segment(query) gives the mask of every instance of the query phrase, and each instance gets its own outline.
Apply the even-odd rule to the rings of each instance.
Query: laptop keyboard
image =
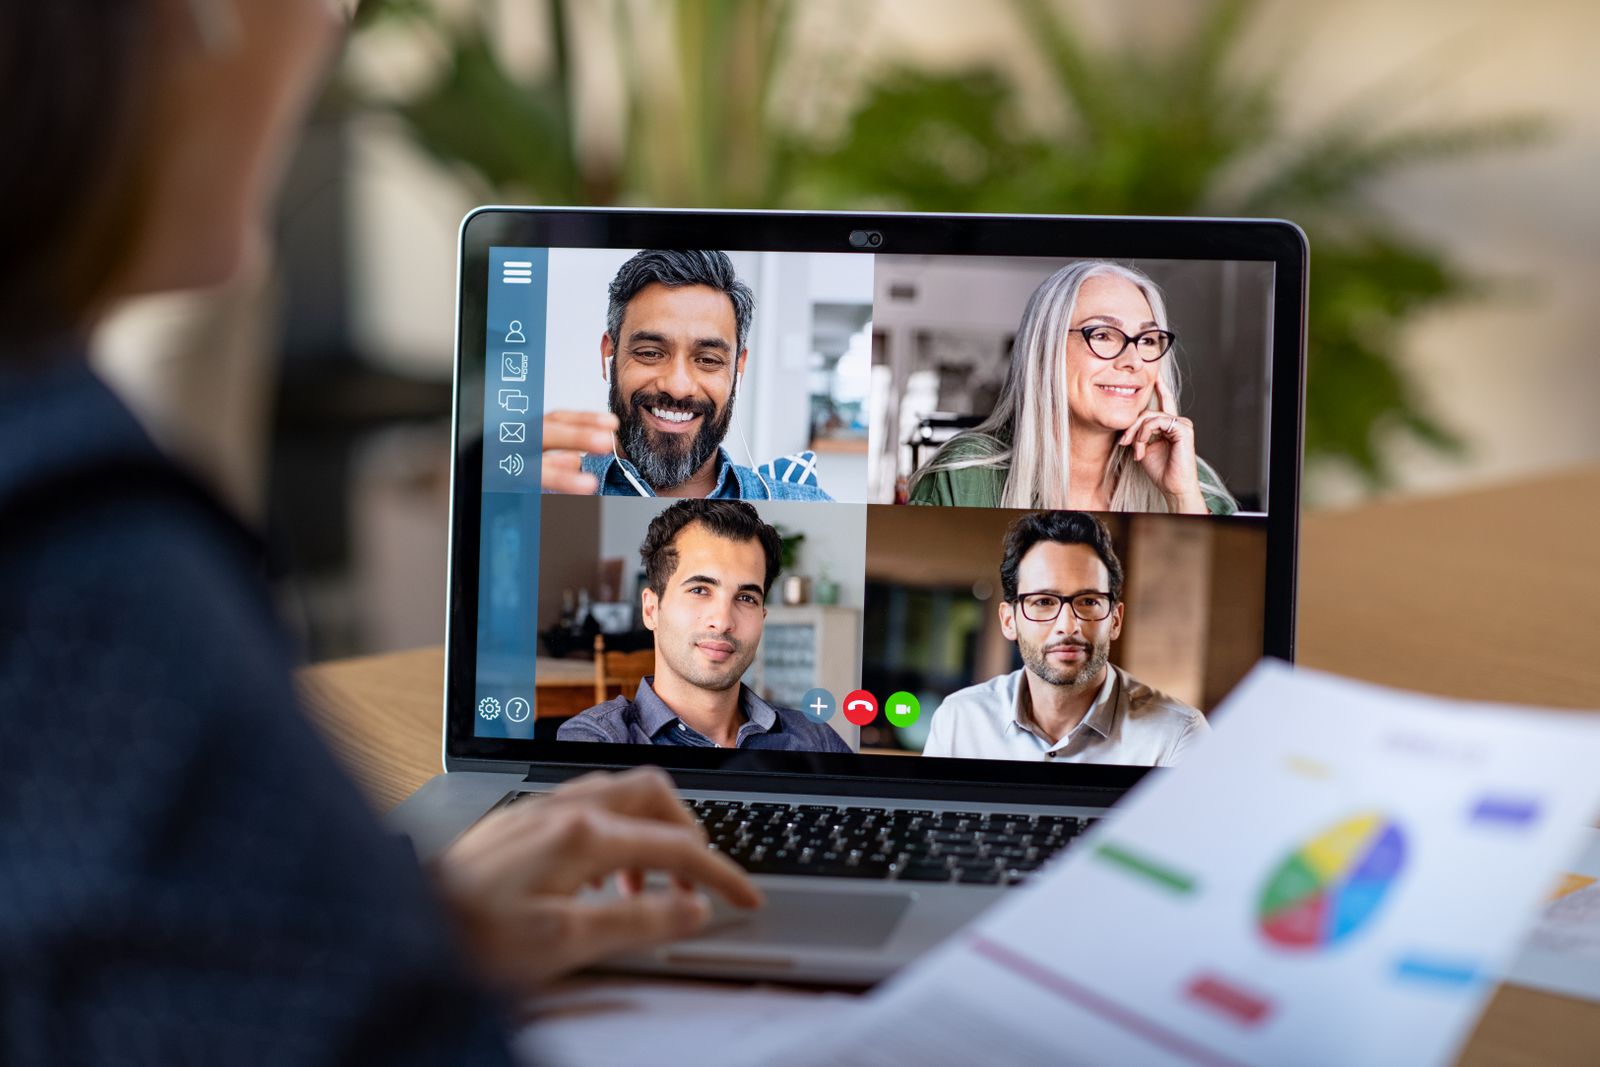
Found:
[[[1096,821],[1068,816],[920,810],[807,804],[755,803],[732,800],[692,800],[687,803],[706,830],[713,846],[753,874],[780,874],[888,880],[1003,885],[1023,881]]]

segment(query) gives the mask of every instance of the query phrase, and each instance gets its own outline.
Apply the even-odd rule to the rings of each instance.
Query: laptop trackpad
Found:
[[[753,913],[718,904],[706,932],[693,939],[693,943],[732,944],[760,944],[821,948],[876,949],[886,942],[914,897],[912,893],[873,893],[788,890],[765,887],[766,906]]]

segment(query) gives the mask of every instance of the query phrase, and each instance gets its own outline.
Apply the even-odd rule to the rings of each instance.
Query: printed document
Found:
[[[1470,704],[1391,691],[1264,662],[1217,711],[1211,739],[1174,770],[1154,772],[1099,826],[1032,882],[804,1045],[764,1050],[768,1063],[845,1067],[903,1064],[1254,1064],[1447,1063],[1456,1053],[1552,888],[1552,878],[1574,858],[1600,803],[1600,717]]]

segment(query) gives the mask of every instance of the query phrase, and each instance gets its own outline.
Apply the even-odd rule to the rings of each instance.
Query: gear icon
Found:
[[[479,703],[478,708],[480,716],[485,720],[491,721],[499,717],[501,710],[499,699],[492,697],[484,697]]]

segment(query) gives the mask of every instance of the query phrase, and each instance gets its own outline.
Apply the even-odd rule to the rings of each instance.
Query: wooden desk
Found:
[[[1498,489],[1306,516],[1302,525],[1299,662],[1357,678],[1457,697],[1600,709],[1600,658],[1590,646],[1600,626],[1600,471],[1587,469]],[[313,666],[300,675],[308,708],[346,765],[380,808],[393,806],[440,769],[441,649],[428,649]],[[1588,1064],[1600,1047],[1600,1006],[1504,985],[1489,1006],[1461,1062],[1471,1064]]]

